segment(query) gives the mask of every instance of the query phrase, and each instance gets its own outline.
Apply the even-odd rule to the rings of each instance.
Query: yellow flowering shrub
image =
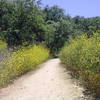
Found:
[[[28,71],[33,69],[36,68],[37,65],[43,62],[47,59],[48,59],[49,55],[49,51],[45,48],[41,46],[35,46],[31,47],[23,48],[19,50],[18,51],[13,53],[12,56],[5,62],[1,64],[5,66],[7,66],[2,70],[0,72],[0,87],[2,87],[6,84],[12,81],[14,78],[23,74],[26,72],[28,72]]]
[[[71,74],[77,78],[79,78],[82,82],[83,84],[84,82],[85,87],[93,93],[95,93],[95,96],[100,96],[100,44],[99,46],[100,42],[100,34],[96,33],[94,33],[94,35],[89,38],[85,35],[82,35],[75,38],[74,40],[70,41],[70,43],[63,48],[62,49],[60,53],[60,58],[62,62],[66,64],[68,69],[71,70]]]
[[[7,47],[7,44],[1,40],[0,41],[0,49],[3,49]]]

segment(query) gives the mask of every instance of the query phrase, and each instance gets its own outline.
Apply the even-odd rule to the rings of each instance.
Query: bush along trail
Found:
[[[72,76],[73,76],[79,79],[81,82],[86,88],[86,89],[92,93],[93,93],[94,96],[100,100],[100,35],[97,33],[95,33],[94,36],[93,36],[89,38],[88,39],[86,35],[84,35],[78,36],[78,37],[71,41],[70,42],[67,46],[66,44],[65,46],[60,53],[60,58],[61,60],[72,73],[71,72]]]
[[[37,65],[38,65],[48,59],[49,55],[49,51],[45,48],[41,46],[32,46],[31,48],[31,46],[26,48],[25,47],[18,50],[19,51],[13,52],[13,53],[11,57],[8,57],[10,58],[6,61],[2,62],[0,62],[0,67],[5,67],[3,68],[2,69],[1,71],[0,69],[0,87],[2,87],[11,82],[12,82],[13,79],[33,69],[37,67]]]

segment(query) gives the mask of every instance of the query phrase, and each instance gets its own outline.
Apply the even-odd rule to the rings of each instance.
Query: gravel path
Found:
[[[81,87],[77,86],[75,80],[71,79],[70,75],[68,73],[64,67],[60,64],[60,60],[58,59],[52,59],[41,65],[41,67],[35,71],[30,72],[25,75],[24,75],[18,79],[14,81],[14,84],[10,85],[6,88],[1,89],[0,92],[0,100],[87,100],[82,98],[84,97],[84,96],[82,92],[84,90]]]

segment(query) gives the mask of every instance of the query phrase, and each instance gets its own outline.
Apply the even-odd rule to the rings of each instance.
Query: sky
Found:
[[[42,4],[43,6],[48,5],[50,6],[57,5],[62,8],[64,9],[66,14],[69,14],[73,17],[77,15],[87,17],[91,17],[100,16],[100,0],[42,0]]]

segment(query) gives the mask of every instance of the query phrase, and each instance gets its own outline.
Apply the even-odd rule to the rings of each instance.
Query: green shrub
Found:
[[[75,77],[80,79],[82,82],[83,84],[84,82],[85,87],[93,93],[95,93],[95,96],[100,96],[100,34],[96,33],[94,35],[89,38],[85,35],[78,36],[78,37],[71,41],[70,40],[70,44],[66,46],[62,49],[60,53],[60,57],[62,61],[62,62],[66,64],[68,69],[71,70],[73,76],[75,76]]]
[[[29,72],[28,71],[33,69],[36,68],[37,65],[43,62],[47,59],[48,59],[49,55],[49,51],[45,48],[41,46],[35,46],[31,47],[23,48],[19,50],[18,51],[13,53],[12,55],[6,62],[2,63],[4,67],[5,65],[6,67],[2,70],[0,72],[0,87],[2,87],[6,84],[10,82],[15,78],[18,76],[19,76],[25,73],[25,72]]]

